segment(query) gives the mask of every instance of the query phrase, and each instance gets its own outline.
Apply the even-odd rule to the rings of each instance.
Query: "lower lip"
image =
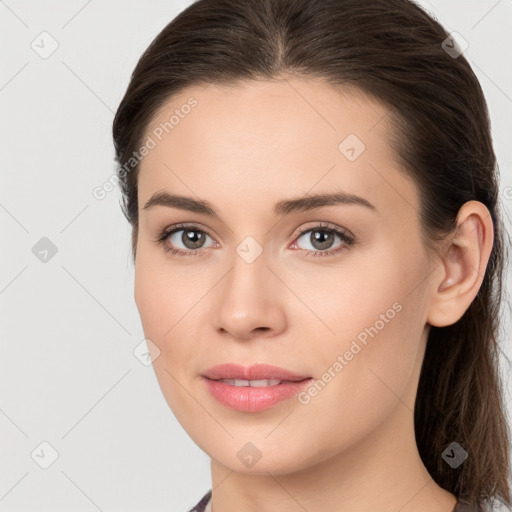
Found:
[[[303,389],[308,386],[312,378],[309,378],[301,381],[284,383],[273,386],[262,387],[236,386],[206,378],[204,378],[207,386],[212,396],[222,404],[236,410],[246,412],[259,412],[267,409],[282,401],[297,395]]]

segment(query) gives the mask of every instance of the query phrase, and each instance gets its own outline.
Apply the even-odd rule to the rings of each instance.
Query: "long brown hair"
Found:
[[[162,30],[140,58],[114,119],[113,132],[123,212],[132,227],[132,257],[135,262],[138,231],[137,179],[140,165],[133,159],[158,108],[173,95],[192,85],[215,83],[232,84],[243,81],[275,78],[283,74],[324,79],[329,84],[357,88],[390,108],[391,144],[404,170],[416,181],[421,195],[420,214],[425,241],[430,247],[453,231],[458,210],[468,200],[479,200],[489,209],[494,226],[494,245],[482,284],[475,299],[459,321],[445,328],[431,327],[421,373],[414,413],[416,439],[420,455],[433,480],[461,500],[475,507],[483,500],[501,500],[510,507],[510,440],[499,370],[500,347],[498,342],[504,296],[502,286],[507,239],[499,209],[498,170],[490,132],[490,122],[486,102],[480,85],[465,56],[447,50],[456,47],[444,28],[413,1],[400,0],[199,0],[187,7]],[[455,441],[468,453],[468,459],[455,469],[443,460],[441,453]]]

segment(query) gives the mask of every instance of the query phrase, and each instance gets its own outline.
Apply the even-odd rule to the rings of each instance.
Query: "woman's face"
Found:
[[[191,87],[174,97],[155,116],[145,135],[148,151],[141,163],[138,186],[139,224],[135,274],[135,298],[146,337],[158,348],[153,364],[161,389],[176,418],[199,447],[226,467],[236,472],[285,474],[308,467],[342,453],[392,427],[394,433],[411,428],[416,388],[426,340],[431,266],[421,239],[418,192],[414,183],[401,172],[388,142],[387,109],[364,96],[332,88],[322,82],[291,79],[287,82],[248,82],[242,87]],[[311,379],[299,394],[263,408],[248,404],[233,408],[214,398],[203,375],[210,367],[226,363],[250,366],[257,363],[274,365]],[[306,203],[277,208],[282,202],[335,194],[348,194],[348,201]],[[144,208],[157,192],[189,198],[189,202],[154,201],[152,207]],[[193,201],[205,201],[213,213],[190,208]],[[180,226],[161,243],[156,241],[162,232],[174,229]],[[237,388],[241,397],[253,392],[245,388]]]

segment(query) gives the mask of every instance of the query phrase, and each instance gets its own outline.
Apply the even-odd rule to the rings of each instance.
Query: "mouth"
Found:
[[[220,379],[208,379],[213,381],[227,384],[232,386],[239,387],[254,387],[258,388],[267,387],[271,387],[286,384],[294,384],[308,380],[311,380],[311,378],[306,378],[298,380],[291,380],[269,379],[257,379],[253,380],[237,379],[224,378]]]
[[[235,386],[265,387],[293,383],[297,383],[311,378],[311,376],[295,373],[290,370],[273,365],[263,364],[256,364],[248,367],[232,363],[226,363],[209,368],[201,375],[210,380],[223,382]]]
[[[271,408],[281,402],[285,402],[301,393],[309,384],[314,378],[309,377],[298,380],[264,379],[241,379],[225,378],[213,379],[203,376],[206,387],[212,397],[225,407],[241,412],[260,412]]]

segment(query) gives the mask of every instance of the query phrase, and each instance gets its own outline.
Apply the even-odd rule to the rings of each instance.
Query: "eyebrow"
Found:
[[[341,192],[310,195],[291,199],[283,200],[275,204],[273,210],[275,216],[282,216],[297,212],[303,212],[322,207],[339,204],[346,205],[357,205],[362,206],[377,212],[376,207],[367,200],[359,196],[353,194]],[[219,218],[218,214],[211,205],[206,201],[184,196],[172,194],[164,191],[154,193],[145,205],[143,209],[148,210],[157,205],[203,214]]]

